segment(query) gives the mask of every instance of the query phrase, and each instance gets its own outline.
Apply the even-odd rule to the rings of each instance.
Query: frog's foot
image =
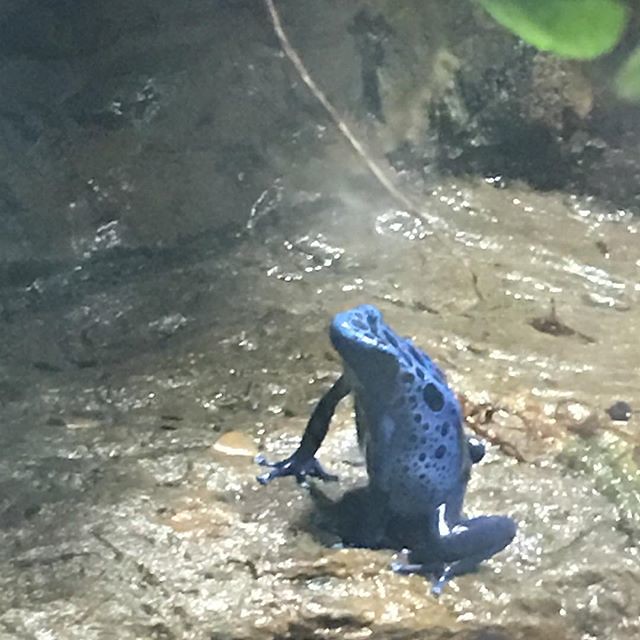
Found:
[[[436,578],[432,591],[435,595],[441,593],[446,583],[454,577],[475,571],[482,561],[487,560],[507,546],[514,538],[517,528],[515,522],[510,518],[503,516],[482,516],[467,520],[462,520],[450,529],[444,519],[444,506],[438,509],[440,521],[439,530],[441,535],[434,545],[434,550],[438,558],[442,560],[439,571],[433,572]]]
[[[446,584],[453,576],[449,575],[447,571],[448,567],[447,567],[440,577],[434,580],[431,588],[431,592],[434,597],[438,598],[442,593]]]
[[[434,597],[439,597],[443,591],[446,584],[457,575],[470,572],[476,568],[478,563],[474,560],[464,560],[448,565],[441,563],[416,563],[396,561],[391,563],[391,570],[402,575],[418,574],[432,581],[431,592]]]
[[[409,551],[405,549],[402,553],[402,560],[398,560],[391,563],[390,567],[393,571],[402,575],[419,574],[433,581],[431,592],[437,598],[441,593],[445,584],[453,575],[449,575],[448,569],[450,569],[441,562],[425,563],[411,562],[409,559],[411,555]]]
[[[432,587],[432,594],[437,597],[441,594],[447,582],[448,582],[456,576],[461,575],[475,571],[480,563],[480,560],[473,558],[467,558],[444,566],[440,572],[434,576],[434,581]]]
[[[306,484],[307,477],[315,477],[325,481],[337,481],[339,477],[326,471],[315,457],[302,460],[294,454],[288,458],[279,462],[271,463],[267,461],[264,455],[260,454],[254,460],[261,466],[271,467],[271,471],[261,475],[257,476],[257,481],[264,485],[276,478],[288,476],[294,476],[299,484]]]

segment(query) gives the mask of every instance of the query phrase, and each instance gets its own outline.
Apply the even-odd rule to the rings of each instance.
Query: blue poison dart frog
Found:
[[[257,462],[272,469],[257,478],[263,485],[280,476],[293,475],[301,483],[309,476],[331,481],[338,479],[323,469],[315,455],[327,433],[330,421],[340,400],[353,393],[358,441],[365,454],[371,500],[380,516],[372,519],[382,531],[391,520],[401,518],[420,523],[420,537],[410,552],[407,563],[394,563],[392,568],[401,573],[420,573],[434,577],[433,593],[439,595],[448,579],[472,571],[482,562],[505,548],[514,538],[517,526],[510,517],[494,515],[467,519],[463,514],[463,501],[472,465],[482,459],[485,451],[482,443],[465,435],[460,404],[440,368],[408,339],[399,336],[385,323],[379,310],[372,305],[363,305],[335,315],[330,327],[330,340],[344,362],[344,373],[319,401],[312,413],[298,449],[288,459],[270,464],[261,455]]]

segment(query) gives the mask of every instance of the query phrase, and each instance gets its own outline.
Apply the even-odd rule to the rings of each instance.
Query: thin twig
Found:
[[[369,155],[364,146],[357,138],[332,104],[310,75],[301,58],[291,44],[284,30],[280,16],[275,6],[274,0],[264,0],[276,35],[283,51],[286,56],[293,65],[300,77],[328,114],[338,129],[387,193],[401,205],[406,212],[414,216],[432,229],[432,233],[444,244],[450,246],[453,250],[454,242],[433,228],[432,220],[421,209],[414,201],[396,187],[378,163]],[[466,269],[471,272],[475,291],[482,300],[469,260],[463,253],[459,259]]]
[[[498,447],[500,451],[506,455],[513,458],[521,463],[530,462],[520,451],[516,445],[508,441],[489,429],[484,427],[476,422],[471,420],[467,420],[466,423],[470,430],[493,445]]]
[[[324,108],[340,131],[352,147],[384,189],[410,213],[425,222],[429,222],[416,204],[398,189],[388,177],[380,166],[367,152],[364,147],[352,132],[323,92],[311,77],[300,57],[291,44],[283,28],[280,17],[273,0],[265,0],[266,5],[275,31],[283,51],[295,68],[300,77]]]
[[[481,290],[479,286],[478,277],[476,273],[470,269],[473,289],[476,294],[479,302],[484,302],[485,300]]]

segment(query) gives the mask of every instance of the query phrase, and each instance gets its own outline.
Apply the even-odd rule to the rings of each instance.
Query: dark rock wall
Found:
[[[103,246],[163,245],[210,230],[244,223],[252,204],[277,173],[270,151],[306,116],[293,106],[292,89],[261,3],[253,1],[116,2],[27,2],[4,12],[0,30],[0,167],[0,258],[5,259],[81,257]]]
[[[0,262],[81,258],[108,247],[161,247],[205,233],[242,228],[260,194],[293,167],[325,153],[328,142],[337,138],[334,128],[282,55],[261,0],[127,1],[16,0],[0,3]],[[626,108],[612,116],[610,99],[579,65],[559,61],[522,45],[465,0],[446,2],[372,0],[301,2],[284,0],[277,3],[289,34],[320,86],[380,159],[385,156],[398,169],[410,169],[416,178],[435,180],[441,171],[475,175],[504,174],[542,188],[575,189],[613,199],[616,206],[637,206],[637,113]],[[317,175],[316,189],[326,185],[327,176]]]

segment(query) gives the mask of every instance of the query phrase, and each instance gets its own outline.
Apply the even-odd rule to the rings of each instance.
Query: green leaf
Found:
[[[640,102],[640,46],[631,53],[616,75],[615,84],[616,91],[619,97],[632,101]]]
[[[493,18],[527,42],[542,50],[550,51],[560,56],[578,59],[593,59],[611,50],[619,40],[627,22],[627,9],[621,0],[479,0],[480,4],[491,14]]]

